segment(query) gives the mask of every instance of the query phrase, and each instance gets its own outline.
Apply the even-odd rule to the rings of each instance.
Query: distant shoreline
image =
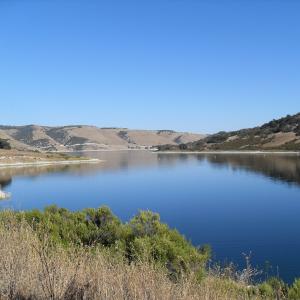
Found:
[[[300,155],[300,151],[154,151],[154,153],[165,154],[287,154]]]
[[[95,150],[91,149],[92,150],[78,150],[60,151],[52,151],[49,153],[76,153],[93,152],[109,152],[126,151],[145,151],[154,152],[149,149],[100,149]]]
[[[0,169],[2,168],[17,167],[21,167],[38,166],[42,166],[61,165],[71,165],[75,164],[94,163],[98,163],[102,162],[102,160],[96,159],[89,159],[83,160],[73,160],[53,161],[47,161],[29,162],[25,162],[5,163],[0,163]]]
[[[240,150],[222,151],[157,151],[149,149],[103,149],[99,150],[91,150],[69,151],[56,151],[52,153],[69,153],[100,152],[108,152],[129,151],[143,151],[152,153],[167,154],[285,154],[300,155],[300,151],[281,151],[277,150],[273,151],[238,151]]]

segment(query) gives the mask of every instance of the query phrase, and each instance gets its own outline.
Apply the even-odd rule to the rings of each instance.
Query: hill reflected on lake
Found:
[[[221,168],[227,167],[233,170],[242,170],[261,174],[273,180],[300,185],[300,156],[292,154],[198,154],[175,153],[171,154],[165,153],[153,153],[145,151],[106,151],[104,152],[93,152],[79,153],[89,157],[102,159],[102,163],[96,164],[62,165],[48,166],[38,166],[12,168],[4,168],[0,169],[0,186],[4,188],[9,186],[15,176],[24,176],[34,178],[47,173],[67,173],[76,176],[101,172],[106,172],[136,168],[136,169],[158,167],[172,167],[183,163],[197,161],[201,163],[207,162],[214,167]]]
[[[225,165],[238,170],[242,169],[251,172],[259,173],[269,178],[277,181],[281,181],[289,183],[294,183],[300,185],[300,157],[293,155],[270,155],[272,154],[262,155],[258,154],[254,155],[245,155],[247,154],[239,155],[236,154],[232,155],[226,154],[228,155],[209,155],[205,158],[212,164],[223,166]]]
[[[158,158],[161,164],[166,164],[171,165],[177,162],[196,159],[199,161],[205,161],[213,165],[213,166],[222,168],[227,167],[237,171],[242,170],[261,174],[273,180],[300,185],[300,156],[293,154],[212,154],[179,154],[175,153],[173,154],[158,154]]]

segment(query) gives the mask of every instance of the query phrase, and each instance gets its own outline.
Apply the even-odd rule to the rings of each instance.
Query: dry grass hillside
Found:
[[[170,144],[176,145],[178,144],[192,142],[203,138],[202,134],[182,133],[169,130],[159,130],[155,131],[139,130],[131,130],[120,128],[100,128],[92,126],[81,126],[79,125],[59,127],[50,127],[31,125],[26,126],[0,126],[0,139],[7,140],[13,149],[26,150],[59,151],[76,151],[121,149],[141,149],[157,145]]]

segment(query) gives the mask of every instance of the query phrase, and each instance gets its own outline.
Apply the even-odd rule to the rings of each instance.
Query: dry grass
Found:
[[[110,257],[108,251],[81,247],[69,249],[52,245],[46,237],[40,240],[26,223],[15,222],[13,217],[10,222],[0,225],[0,299],[103,299],[107,300],[142,299],[173,299],[207,299],[238,300],[251,299],[247,295],[247,289],[245,285],[230,280],[226,280],[213,276],[208,276],[199,284],[191,277],[183,278],[176,284],[169,279],[165,270],[149,263],[144,263],[128,265],[119,259]]]

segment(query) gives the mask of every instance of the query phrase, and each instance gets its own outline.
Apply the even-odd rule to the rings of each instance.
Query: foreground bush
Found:
[[[148,211],[141,212],[126,224],[124,224],[106,207],[102,207],[98,209],[88,209],[78,212],[71,212],[65,209],[50,206],[43,211],[17,212],[13,214],[19,221],[26,220],[29,225],[39,234],[47,234],[52,242],[67,246],[92,246],[105,248],[115,255],[121,257],[129,263],[143,261],[154,262],[168,269],[170,277],[176,279],[184,274],[191,272],[195,273],[199,279],[203,276],[206,263],[209,257],[209,251],[204,249],[199,250],[194,247],[181,235],[175,230],[170,229],[167,225],[160,222],[159,215]],[[1,217],[5,219],[4,212]]]
[[[300,299],[300,279],[297,279],[293,284],[289,290],[288,294],[289,298],[289,299],[296,300]]]
[[[102,248],[91,246],[68,247],[55,243],[46,236],[41,237],[24,221],[17,221],[12,217],[8,222],[8,214],[4,223],[0,227],[0,299],[104,299],[137,299],[225,299],[249,299],[246,287],[242,285],[229,280],[223,280],[208,276],[199,282],[192,272],[175,281],[170,279],[167,269],[154,263],[138,261],[129,264],[120,258],[113,255],[108,248]]]
[[[251,284],[248,275],[252,272],[249,265],[246,272],[232,274],[228,269],[205,270],[205,264],[209,256],[209,248],[197,249],[176,231],[161,223],[158,215],[150,212],[141,212],[129,222],[124,224],[105,207],[97,209],[88,209],[81,212],[73,212],[55,207],[49,207],[44,211],[18,212],[0,211],[0,299],[30,300],[49,299],[65,300],[74,299],[208,299],[240,300],[254,299],[299,299],[300,279],[289,287],[277,278],[272,278],[260,285]]]

